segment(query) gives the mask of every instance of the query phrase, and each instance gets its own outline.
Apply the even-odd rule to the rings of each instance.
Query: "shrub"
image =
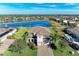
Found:
[[[29,48],[33,50],[37,48],[36,47],[34,43],[33,42],[29,42],[28,44]]]

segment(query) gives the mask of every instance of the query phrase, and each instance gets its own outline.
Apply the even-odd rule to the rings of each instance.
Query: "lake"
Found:
[[[51,27],[51,23],[48,21],[23,21],[25,22],[15,23],[4,22],[0,22],[0,27],[29,27],[40,26],[47,27]]]

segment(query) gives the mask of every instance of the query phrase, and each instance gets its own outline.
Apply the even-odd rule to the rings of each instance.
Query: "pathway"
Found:
[[[8,48],[14,41],[12,38],[12,40],[10,39],[6,39],[0,46],[0,54],[4,53]]]
[[[37,56],[53,56],[53,52],[51,48],[46,45],[42,45],[44,46],[38,46],[37,52]]]

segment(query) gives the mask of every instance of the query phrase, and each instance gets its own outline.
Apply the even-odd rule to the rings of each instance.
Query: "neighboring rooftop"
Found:
[[[0,28],[0,35],[9,30],[11,29],[9,28]]]
[[[66,29],[70,31],[71,31],[71,32],[76,34],[79,35],[79,27],[74,27],[76,28]]]
[[[1,37],[7,34],[12,31],[14,30],[11,28],[0,28],[0,37]]]

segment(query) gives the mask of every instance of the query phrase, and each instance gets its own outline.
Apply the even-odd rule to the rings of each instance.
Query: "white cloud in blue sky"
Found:
[[[39,3],[40,4],[34,3],[1,3],[0,6],[0,14],[79,14],[79,4],[75,3],[77,4],[72,3],[74,4],[71,3],[70,4],[68,3],[41,3],[43,4]]]

